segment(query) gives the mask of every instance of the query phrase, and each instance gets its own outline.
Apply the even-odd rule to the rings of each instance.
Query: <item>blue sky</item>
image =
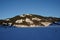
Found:
[[[60,17],[60,0],[0,0],[0,19],[8,18],[18,15],[31,13],[29,14],[36,14],[44,16],[51,16],[56,17]]]

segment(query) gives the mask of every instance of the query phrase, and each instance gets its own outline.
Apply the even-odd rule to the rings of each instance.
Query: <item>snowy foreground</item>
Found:
[[[30,28],[32,27],[28,28],[24,27],[26,28],[16,28],[12,27],[8,28],[10,27],[6,28],[0,26],[0,40],[60,40],[60,27],[58,26],[53,26],[55,25],[48,27],[36,27]]]
[[[60,21],[57,26],[57,24],[52,24],[46,27],[43,26],[39,27],[22,27],[10,26],[1,26],[0,24],[0,40],[60,40]]]

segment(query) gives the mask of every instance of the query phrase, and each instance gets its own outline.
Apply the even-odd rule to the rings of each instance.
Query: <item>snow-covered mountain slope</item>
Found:
[[[14,17],[8,19],[2,20],[0,20],[0,25],[6,25],[10,26],[23,27],[43,27],[41,26],[46,27],[54,23],[57,24],[55,23],[60,22],[60,18],[50,17],[46,17],[38,15],[32,14],[24,14],[22,15],[18,15]],[[59,23],[59,25],[60,25],[60,24]]]

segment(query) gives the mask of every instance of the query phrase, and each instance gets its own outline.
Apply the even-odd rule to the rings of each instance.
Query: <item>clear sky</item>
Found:
[[[56,17],[60,17],[60,0],[0,0],[0,19],[12,17],[17,15],[26,14],[27,13],[28,15],[28,13],[32,14],[36,14],[44,16],[51,16]]]

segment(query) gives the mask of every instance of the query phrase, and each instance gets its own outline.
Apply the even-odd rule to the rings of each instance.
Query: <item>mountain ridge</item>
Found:
[[[23,27],[34,27],[37,26],[35,27],[42,26],[46,27],[53,23],[55,23],[60,22],[60,18],[52,17],[45,17],[40,15],[32,14],[24,14],[22,15],[18,15],[11,18],[6,19],[4,20],[0,20],[0,25],[4,25],[5,27],[5,25],[10,26]]]

